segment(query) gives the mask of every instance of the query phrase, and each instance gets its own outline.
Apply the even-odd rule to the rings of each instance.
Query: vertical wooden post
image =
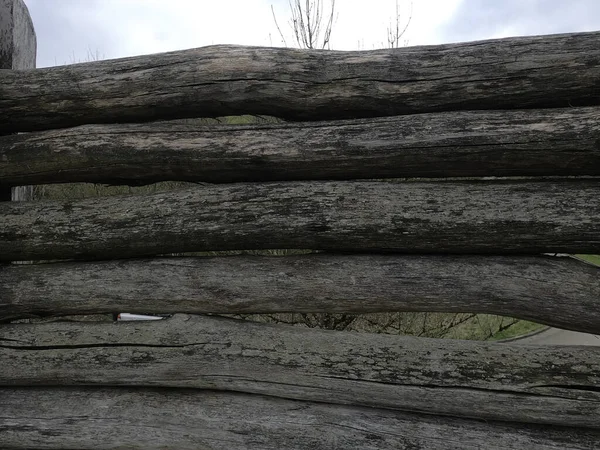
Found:
[[[27,69],[32,69],[36,67],[36,54],[37,44],[35,32],[29,12],[23,0],[0,0],[0,69],[18,70]],[[0,185],[0,202],[13,200],[20,201],[31,199],[33,195],[33,186],[4,187]]]
[[[23,0],[0,0],[0,69],[18,70],[36,68],[36,37],[32,21],[27,8]],[[25,186],[21,187],[0,187],[0,201],[26,200],[32,197],[32,186]]]

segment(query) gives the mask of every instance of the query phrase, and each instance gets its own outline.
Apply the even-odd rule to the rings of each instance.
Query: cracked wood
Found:
[[[32,265],[16,265],[0,267],[0,320],[37,316],[110,313],[116,311],[139,313],[254,313],[301,312],[358,313],[395,311],[427,311],[499,314],[577,331],[600,334],[600,268],[571,259],[545,256],[357,255],[314,254],[299,256],[272,257],[256,256],[187,257]]]
[[[35,448],[58,449],[68,448],[89,449],[105,448],[152,449],[175,448],[185,450],[285,450],[346,449],[379,450],[508,450],[519,449],[542,450],[589,450],[600,441],[600,430],[471,420],[399,412],[379,409],[297,401],[248,394],[184,389],[149,389],[80,387],[74,388],[32,388],[2,387],[0,391],[2,414],[0,418],[0,447],[15,449]]]
[[[0,386],[52,385],[90,385],[174,387],[235,391],[285,398],[491,420],[499,420],[599,428],[600,400],[600,349],[592,347],[567,347],[527,346],[329,331],[242,321],[215,317],[178,315],[168,320],[147,322],[14,324],[0,327]]]
[[[600,76],[600,32],[502,39],[443,45],[367,51],[329,51],[250,47],[220,45],[188,50],[34,70],[0,72],[0,134],[74,126],[89,123],[137,122],[192,117],[211,117],[242,114],[265,114],[295,120],[308,120],[384,116],[455,110],[541,108],[597,105],[600,101],[597,81]]]
[[[195,251],[288,248],[321,250],[402,252],[409,253],[547,253],[551,252],[593,254],[600,252],[600,184],[593,180],[551,181],[375,182],[366,181],[242,183],[203,187],[142,196],[121,196],[61,202],[0,203],[0,215],[4,223],[0,231],[0,261],[69,259],[73,258],[108,259]]]
[[[600,148],[597,137],[600,131],[600,107],[519,111],[472,111],[401,116],[389,118],[279,125],[211,126],[176,121],[140,124],[90,125],[70,129],[0,136],[0,185],[88,182],[138,185],[166,180],[199,181],[214,183],[250,181],[415,177],[600,175]]]

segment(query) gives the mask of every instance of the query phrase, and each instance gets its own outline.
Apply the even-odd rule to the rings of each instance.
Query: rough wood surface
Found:
[[[202,391],[183,389],[77,388],[45,388],[0,388],[2,411],[0,418],[0,447],[7,449],[62,449],[66,448],[89,449],[160,449],[171,448],[197,450],[341,450],[350,449],[373,450],[512,450],[517,449],[546,450],[592,450],[600,440],[600,431],[588,429],[570,429],[565,427],[488,422],[405,413],[394,411],[288,400],[236,393]]]
[[[284,248],[432,253],[541,253],[558,252],[591,254],[600,253],[600,182],[591,180],[566,181],[426,182],[293,182],[247,183],[196,187],[191,189],[141,196],[123,196],[60,202],[0,203],[0,260],[106,259],[209,250]]]
[[[600,175],[600,148],[597,143],[600,126],[600,107],[519,111],[476,111],[426,114],[374,119],[296,124],[239,126],[201,126],[177,121],[142,124],[92,125],[60,130],[0,136],[0,185],[84,182],[137,184],[168,180],[201,181],[215,183],[246,181],[414,177]]]
[[[35,68],[36,62],[36,53],[37,45],[36,36],[32,21],[26,5],[23,0],[0,0],[0,69],[19,70],[30,69]],[[2,71],[3,75],[8,72]]]
[[[38,316],[109,313],[115,311],[138,313],[234,313],[329,312],[358,313],[392,311],[425,311],[482,313],[506,315],[577,331],[600,334],[600,268],[568,258],[514,256],[328,255],[313,255],[278,257],[244,256],[181,258],[75,263],[59,263],[36,266],[8,266],[0,269],[0,320]]]
[[[20,72],[2,72],[0,79],[0,134],[71,126],[88,123],[136,122],[191,117],[210,117],[241,114],[266,114],[290,119],[311,120],[382,116],[453,110],[537,108],[599,105],[600,101],[597,80],[600,76],[600,32],[514,38],[432,46],[348,52],[231,46],[213,46],[196,49]]]
[[[600,409],[600,347],[573,347],[527,346],[329,331],[242,321],[215,317],[178,315],[171,319],[149,322],[13,324],[1,326],[0,334],[0,386],[57,385],[92,385],[200,388],[244,392],[285,398],[475,418],[598,428]]]
[[[0,69],[17,70],[35,68],[36,60],[36,37],[31,18],[23,0],[0,0]],[[31,198],[32,186],[17,186],[21,183],[11,184],[6,184],[1,181],[2,176],[0,173],[0,201],[23,200]],[[5,163],[4,157],[0,154],[0,168]],[[3,74],[7,70],[2,70]]]

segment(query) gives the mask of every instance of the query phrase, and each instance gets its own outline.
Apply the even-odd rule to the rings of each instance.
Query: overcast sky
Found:
[[[289,9],[287,0],[25,0],[33,20],[38,42],[37,67],[44,67],[85,61],[94,58],[106,59],[184,49],[214,44],[231,44],[273,46],[283,45],[274,23],[271,11],[272,4],[289,45],[293,42],[289,30]],[[405,35],[409,45],[435,44],[512,36],[600,30],[600,0],[414,0],[410,25]],[[386,46],[386,28],[395,15],[395,0],[336,0],[337,18],[331,40],[331,48],[343,50],[382,48]],[[400,0],[401,22],[408,20],[410,9],[410,0]]]

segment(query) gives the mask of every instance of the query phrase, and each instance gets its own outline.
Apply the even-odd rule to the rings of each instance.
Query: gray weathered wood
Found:
[[[65,127],[88,123],[134,122],[191,117],[211,117],[240,114],[265,114],[291,119],[309,120],[382,116],[453,110],[538,108],[598,105],[600,102],[597,80],[600,76],[600,32],[514,38],[432,46],[347,52],[230,46],[213,46],[196,49],[15,73],[3,71],[0,80],[0,133]]]
[[[600,181],[582,181],[440,182],[295,182],[245,183],[200,187],[151,195],[110,197],[66,202],[0,203],[0,216],[3,222],[0,232],[0,260],[67,259],[74,258],[109,259],[192,251],[274,248],[395,251],[413,253],[600,253]]]
[[[23,0],[0,0],[0,69],[18,70],[35,68],[36,60],[36,36],[28,10]],[[0,181],[0,201],[23,200],[31,198],[32,186],[18,186],[18,184],[6,184]],[[4,159],[0,155],[0,166],[4,164]],[[3,75],[7,70],[2,70]]]
[[[296,401],[234,393],[177,389],[77,388],[0,388],[2,411],[0,415],[0,444],[1,448],[22,449],[40,448],[51,449],[75,448],[80,449],[162,449],[169,448],[197,450],[339,450],[346,449],[379,450],[511,450],[517,449],[546,450],[591,450],[600,440],[600,431],[589,429],[571,429],[563,427],[480,421],[412,414],[386,410]]]
[[[473,418],[600,428],[600,347],[569,347],[527,346],[329,331],[242,321],[215,317],[177,315],[171,319],[151,322],[79,323],[60,322],[32,325],[6,325],[0,328],[0,386],[57,385],[165,386],[236,391],[294,399],[363,406]]]
[[[0,320],[42,315],[96,314],[123,311],[138,313],[237,313],[324,312],[357,313],[396,311],[470,312],[506,315],[577,331],[600,334],[600,268],[567,258],[524,256],[494,256],[338,255],[317,254],[285,257],[236,256],[46,264],[38,266],[16,266],[0,269]]]
[[[26,5],[22,0],[0,0],[0,69],[21,70],[35,68],[36,60],[36,51],[37,47],[34,27]],[[2,74],[8,73],[2,70]]]
[[[0,138],[0,185],[84,182],[137,184],[168,180],[201,181],[215,183],[246,181],[367,178],[549,175],[600,175],[600,150],[597,139],[600,129],[600,107],[519,111],[473,111],[400,116],[386,118],[297,124],[240,126],[201,126],[177,121],[142,124],[90,125],[68,129],[4,136]]]

